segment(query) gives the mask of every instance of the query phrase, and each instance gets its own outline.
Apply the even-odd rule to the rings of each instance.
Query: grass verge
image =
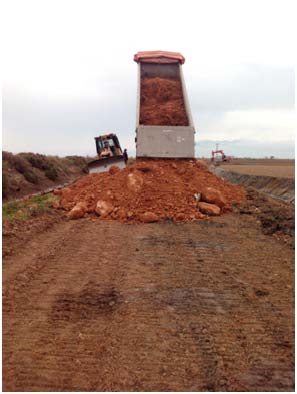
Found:
[[[11,201],[5,204],[3,204],[2,211],[3,220],[10,220],[8,221],[17,220],[25,220],[50,212],[52,203],[55,201],[56,197],[51,193],[46,194],[33,197],[30,199],[19,201]]]

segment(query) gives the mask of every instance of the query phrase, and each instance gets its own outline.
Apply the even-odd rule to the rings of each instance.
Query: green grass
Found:
[[[56,197],[51,193],[47,194],[32,197],[31,199],[18,202],[14,201],[9,202],[3,205],[2,210],[3,220],[10,220],[8,221],[17,220],[25,220],[41,215],[45,213],[50,212],[52,204]]]

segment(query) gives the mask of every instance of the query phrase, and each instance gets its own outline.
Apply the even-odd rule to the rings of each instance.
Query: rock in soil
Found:
[[[152,212],[146,212],[141,215],[140,214],[140,218],[141,222],[146,223],[157,222],[158,220],[158,216]]]
[[[207,203],[214,204],[221,208],[223,208],[227,203],[227,202],[221,191],[218,190],[211,187],[206,187],[201,196],[201,200]]]
[[[77,219],[82,218],[85,214],[87,210],[87,207],[85,203],[83,202],[79,202],[74,206],[68,214],[68,218],[71,219]]]
[[[143,179],[140,173],[136,173],[134,172],[127,175],[127,188],[131,191],[136,193],[140,191],[141,188],[143,183]]]
[[[220,207],[216,206],[216,205],[203,202],[199,202],[198,205],[199,208],[202,213],[212,216],[216,216],[220,215],[221,211]]]
[[[113,210],[114,208],[111,203],[107,202],[108,201],[99,200],[96,205],[95,212],[100,216],[105,217],[109,215]]]

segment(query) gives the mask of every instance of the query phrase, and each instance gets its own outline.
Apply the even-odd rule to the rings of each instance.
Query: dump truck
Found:
[[[109,133],[95,137],[95,141],[98,159],[92,161],[88,163],[89,173],[95,173],[107,171],[112,165],[116,165],[120,168],[125,168],[125,162],[122,150],[117,136],[113,133]]]
[[[185,61],[184,57],[179,53],[175,52],[157,51],[148,51],[135,53],[134,58],[138,65],[137,102],[136,127],[136,158],[194,158],[195,154],[195,141],[194,143],[195,130],[190,109],[183,75],[182,66]]]

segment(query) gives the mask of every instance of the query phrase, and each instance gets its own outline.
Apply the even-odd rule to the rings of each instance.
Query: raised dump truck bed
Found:
[[[194,158],[194,137],[195,131],[189,106],[182,70],[182,66],[184,59],[181,54],[172,52],[153,51],[151,52],[138,52],[133,59],[138,63],[138,83],[137,106],[136,143],[136,156],[141,157],[164,158]]]

